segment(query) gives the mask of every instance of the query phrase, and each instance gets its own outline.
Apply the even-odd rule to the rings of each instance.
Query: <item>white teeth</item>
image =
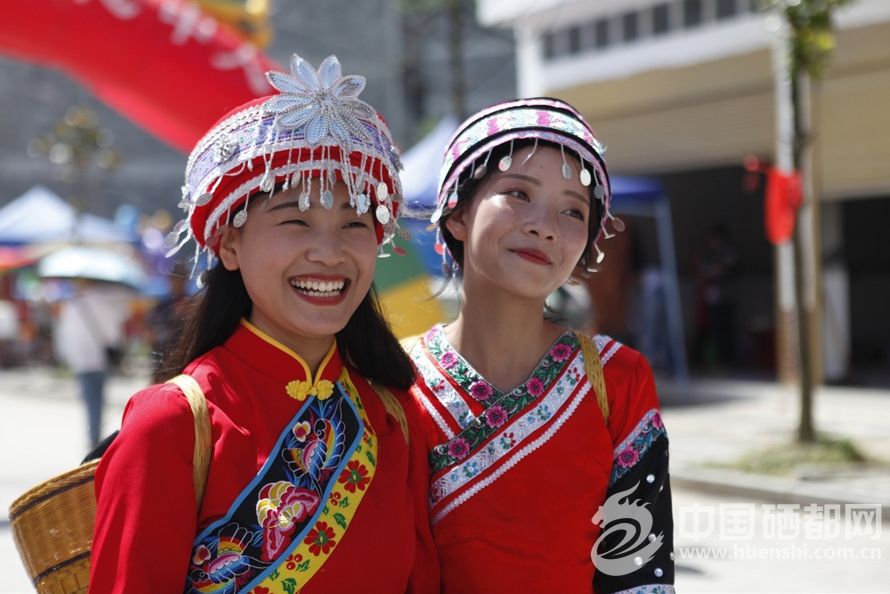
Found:
[[[345,280],[333,281],[322,281],[303,279],[298,279],[290,281],[292,286],[314,296],[321,296],[342,291],[345,285]]]

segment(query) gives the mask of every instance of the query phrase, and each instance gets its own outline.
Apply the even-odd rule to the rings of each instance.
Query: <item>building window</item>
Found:
[[[622,17],[622,37],[625,42],[630,42],[638,38],[639,34],[638,19],[638,12],[627,12]]]
[[[670,30],[669,5],[665,3],[653,6],[652,13],[652,29],[653,35],[658,36],[666,33]]]
[[[609,44],[609,21],[606,19],[599,19],[594,24],[594,44],[596,48],[601,49],[607,47]]]
[[[555,58],[555,34],[552,32],[545,32],[542,39],[543,45],[543,54],[544,58],[549,60]]]
[[[573,26],[568,29],[568,54],[579,54],[581,50],[581,28],[578,26]]]
[[[702,0],[683,0],[683,24],[685,28],[690,28],[698,26],[702,23],[703,11]]]
[[[717,0],[716,7],[716,18],[719,20],[730,18],[736,15],[737,9],[736,0]]]

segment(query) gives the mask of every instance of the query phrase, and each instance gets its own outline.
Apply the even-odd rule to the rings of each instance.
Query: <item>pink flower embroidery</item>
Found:
[[[571,355],[572,351],[571,347],[563,343],[559,343],[552,348],[550,352],[550,356],[556,361],[560,362],[564,361]]]
[[[491,387],[485,381],[477,381],[470,385],[470,393],[477,401],[485,401],[489,399],[493,392]]]
[[[452,352],[448,351],[442,355],[442,357],[440,361],[441,365],[444,369],[449,369],[455,365],[457,361],[457,356]]]
[[[657,413],[653,415],[651,422],[654,429],[660,429],[663,427],[663,423],[659,413],[658,415]]]
[[[501,405],[494,405],[485,412],[485,419],[489,427],[494,428],[502,426],[507,420],[508,416],[506,411]]]
[[[458,460],[466,457],[469,452],[469,444],[464,438],[457,438],[449,444],[448,451],[450,456]]]
[[[542,394],[544,390],[544,384],[539,378],[533,377],[526,384],[529,394],[536,397]]]
[[[624,468],[628,468],[634,465],[639,459],[639,454],[632,447],[628,447],[619,454],[617,458],[617,462],[620,466]]]

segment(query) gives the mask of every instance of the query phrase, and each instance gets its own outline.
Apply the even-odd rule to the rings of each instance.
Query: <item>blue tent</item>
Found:
[[[664,289],[668,339],[670,344],[672,373],[676,379],[684,382],[688,375],[677,269],[669,202],[660,183],[654,179],[642,177],[611,176],[612,214],[654,217],[656,224]],[[456,120],[447,116],[423,139],[401,156],[404,167],[402,174],[404,201],[407,211],[429,211],[434,203],[442,156],[457,125]],[[441,274],[442,257],[434,252],[435,233],[428,230],[428,220],[405,218],[399,223],[408,229],[429,274],[436,276]]]
[[[134,238],[123,232],[110,220],[90,214],[78,214],[74,208],[46,187],[37,185],[0,209],[0,245],[23,245],[48,242],[71,241],[80,241],[93,243],[114,242],[131,242]]]

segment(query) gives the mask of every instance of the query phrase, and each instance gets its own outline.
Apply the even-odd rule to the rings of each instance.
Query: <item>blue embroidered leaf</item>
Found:
[[[347,496],[345,497],[344,497],[340,503],[341,510],[342,509],[348,508],[350,504],[349,497]]]
[[[294,578],[288,578],[283,580],[281,584],[283,588],[287,594],[294,594],[296,590],[297,582]]]
[[[341,528],[345,530],[347,529],[347,525],[345,517],[343,514],[338,512],[334,514],[334,518],[336,522]]]
[[[365,454],[369,461],[372,465],[376,466],[376,460],[372,453],[370,451],[366,451]]]
[[[297,569],[298,571],[303,572],[307,571],[309,567],[310,561],[309,559],[308,559],[297,565]]]

